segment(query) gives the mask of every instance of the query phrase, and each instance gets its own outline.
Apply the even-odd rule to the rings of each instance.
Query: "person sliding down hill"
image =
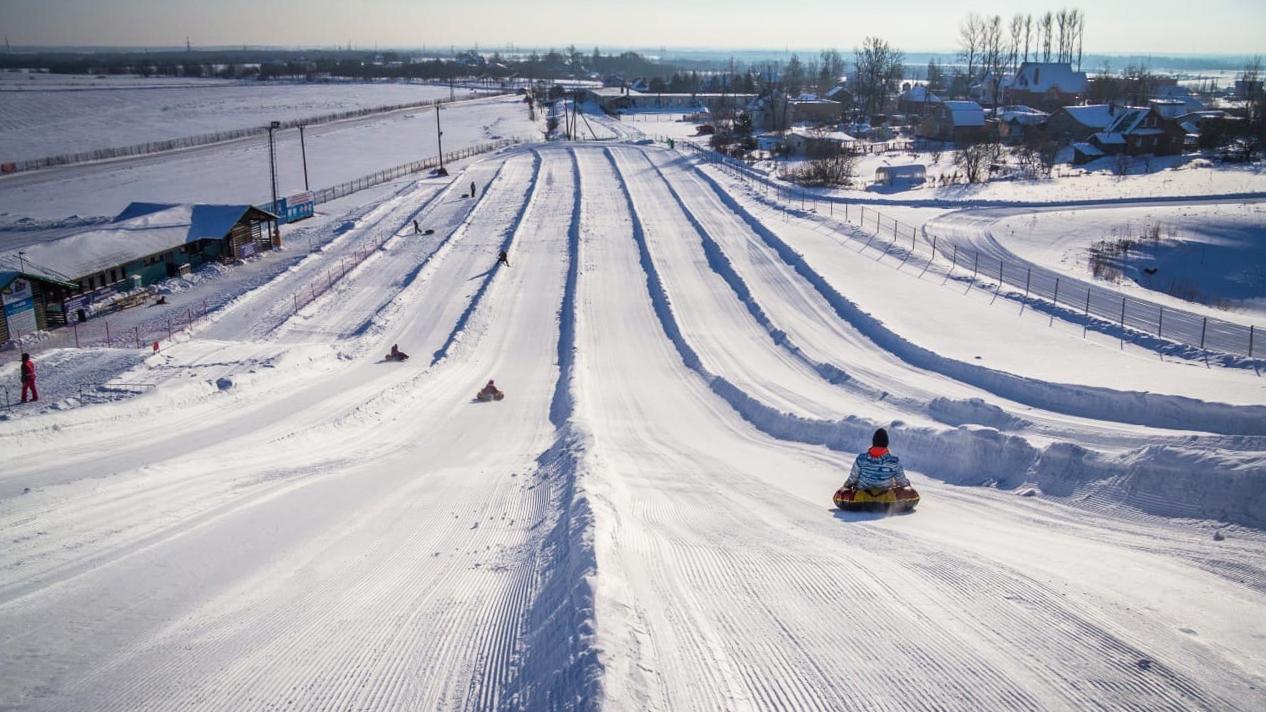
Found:
[[[393,344],[389,353],[386,357],[386,360],[391,361],[404,361],[409,358],[408,354],[403,352],[398,349],[398,345]]]
[[[911,487],[898,458],[888,450],[889,439],[885,429],[881,428],[873,433],[871,449],[857,456],[844,487],[872,491]]]
[[[495,400],[500,400],[504,395],[496,386],[491,378],[483,388],[477,395],[477,399],[482,401]]]
[[[498,263],[503,264],[507,267],[511,267],[508,261],[508,256],[506,250],[500,250],[498,257]]]

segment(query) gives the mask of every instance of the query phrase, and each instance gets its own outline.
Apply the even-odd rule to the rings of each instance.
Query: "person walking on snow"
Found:
[[[506,250],[500,250],[498,257],[498,263],[503,264],[508,268],[511,265],[508,261],[508,256]]]
[[[881,428],[873,433],[871,449],[857,456],[844,487],[859,490],[884,490],[911,487],[898,458],[888,450],[889,439],[885,429]]]
[[[476,184],[473,180],[471,184],[470,197],[472,198],[476,197]]]
[[[417,220],[413,220],[414,235],[421,234],[422,231],[419,224]]]
[[[32,361],[29,353],[23,353],[21,356],[20,375],[21,383],[21,402],[28,402],[28,393],[31,401],[38,401],[39,399],[36,387],[36,368],[34,362]]]

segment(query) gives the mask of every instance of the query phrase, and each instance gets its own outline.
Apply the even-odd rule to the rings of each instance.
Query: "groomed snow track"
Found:
[[[346,242],[390,230],[394,237],[326,294],[287,319],[271,308],[287,277],[239,299],[209,331],[140,367],[171,375],[151,393],[126,401],[0,422],[0,672],[0,710],[800,709],[840,710],[1259,709],[1266,704],[1266,556],[1262,438],[1250,408],[1172,397],[1096,391],[1097,408],[1073,388],[953,365],[864,314],[850,285],[819,269],[800,233],[756,215],[676,153],[630,145],[554,144],[511,150],[471,165],[453,184],[488,183],[479,199],[403,190],[370,214]],[[893,518],[832,512],[829,497],[874,427],[887,426],[924,499],[917,514]],[[508,394],[503,402],[477,403],[473,393],[490,377]],[[210,383],[185,375],[213,359],[224,374]],[[391,343],[414,355],[404,365],[381,361]],[[415,216],[437,229],[427,240],[406,233]],[[1213,519],[1240,523],[1215,541]],[[509,249],[511,267],[496,266],[496,250]]]

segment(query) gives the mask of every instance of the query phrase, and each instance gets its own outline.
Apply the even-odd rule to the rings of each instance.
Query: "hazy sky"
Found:
[[[1031,0],[952,2],[941,0],[803,0],[783,3],[751,0],[379,0],[0,0],[0,28],[14,45],[84,45],[169,46],[183,44],[187,35],[195,45],[256,45],[319,46],[338,45],[411,47],[423,45],[542,46],[568,44],[661,47],[853,48],[866,34],[878,34],[905,51],[953,49],[958,21],[970,10],[983,14],[1054,11],[1062,5]],[[1100,0],[1079,5],[1087,14],[1086,52],[1197,53],[1266,53],[1266,0]]]

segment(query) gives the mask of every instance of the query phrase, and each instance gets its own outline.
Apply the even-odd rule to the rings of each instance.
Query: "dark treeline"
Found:
[[[627,79],[642,78],[648,81],[658,78],[666,87],[677,74],[676,85],[704,86],[702,77],[727,68],[726,63],[691,60],[661,62],[630,51],[604,55],[596,48],[591,52],[582,52],[573,47],[504,57],[498,52],[486,54],[468,50],[440,56],[435,53],[388,50],[285,50],[253,49],[67,52],[63,51],[0,54],[0,69],[39,69],[61,74],[135,74],[150,76],[296,78],[324,75],[349,78],[398,78],[443,79],[461,77],[564,79],[617,74]]]

